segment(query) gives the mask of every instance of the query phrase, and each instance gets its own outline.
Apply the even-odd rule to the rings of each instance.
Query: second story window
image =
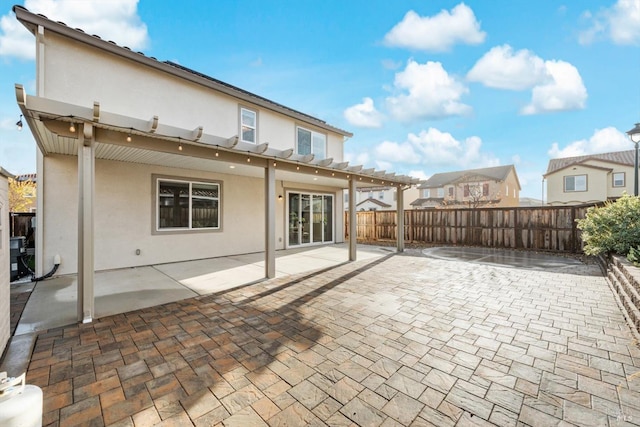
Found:
[[[488,183],[484,183],[483,186],[483,196],[489,196],[489,185]]]
[[[618,173],[613,173],[613,187],[624,187],[625,185],[625,174],[624,172],[620,172]]]
[[[448,193],[449,197],[453,197],[454,195],[454,187],[449,187],[448,189]]]
[[[438,188],[437,191],[437,197],[439,198],[443,198],[444,196],[444,188]]]
[[[316,160],[326,158],[326,135],[299,127],[297,129],[297,141],[296,145],[297,153],[303,155],[314,154]]]
[[[380,191],[379,194],[379,199],[382,200],[384,199],[384,191]]]
[[[564,176],[564,188],[565,192],[570,192],[587,191],[587,175],[576,175],[574,176]]]
[[[241,141],[255,144],[257,140],[256,133],[257,135],[257,115],[255,111],[249,110],[241,107]]]

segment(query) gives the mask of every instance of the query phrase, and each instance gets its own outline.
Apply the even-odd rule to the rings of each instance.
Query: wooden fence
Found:
[[[463,245],[578,253],[582,251],[582,243],[575,219],[583,219],[588,208],[595,205],[581,205],[560,207],[534,207],[455,209],[426,209],[405,211],[404,240],[409,243],[421,243],[451,245]],[[397,240],[397,211],[364,211],[356,213],[357,223],[357,239],[363,241]],[[345,236],[348,237],[348,212],[345,212]]]

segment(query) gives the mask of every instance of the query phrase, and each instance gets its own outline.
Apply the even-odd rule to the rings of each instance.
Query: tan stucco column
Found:
[[[78,248],[77,310],[78,320],[84,323],[92,322],[94,315],[94,205],[95,159],[95,148],[94,127],[90,124],[84,124],[79,138],[78,151]]]
[[[404,215],[404,188],[398,185],[397,192],[397,252],[404,252],[404,230],[405,226]]]
[[[352,176],[349,182],[349,261],[356,261],[357,257],[357,229],[356,206],[356,189],[357,185],[356,178]]]
[[[274,278],[276,274],[275,257],[275,216],[276,194],[275,167],[269,163],[265,170],[265,175],[264,179],[265,183],[265,274],[266,278]]]

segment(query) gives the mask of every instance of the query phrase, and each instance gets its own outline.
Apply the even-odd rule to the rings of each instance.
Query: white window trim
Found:
[[[222,181],[201,179],[194,179],[157,175],[153,174],[152,177],[153,192],[152,201],[152,213],[153,217],[152,226],[152,235],[180,234],[189,233],[200,233],[217,232],[222,231],[222,210],[223,206],[222,199],[222,192],[223,188]],[[176,182],[189,184],[189,227],[167,228],[159,228],[160,217],[159,204],[159,187],[161,182]],[[218,227],[192,228],[192,184],[216,185],[218,188]]]
[[[240,113],[239,122],[240,126],[239,131],[240,139],[241,141],[253,144],[257,144],[258,136],[258,115],[257,111],[244,107],[240,107]],[[248,112],[253,113],[254,117],[255,125],[253,126],[245,125],[242,120],[244,111]],[[243,134],[242,130],[245,126],[249,128],[254,130],[254,135],[255,141],[246,140],[243,138]]]
[[[313,159],[317,160],[326,159],[328,155],[327,142],[328,138],[327,134],[319,132],[314,131],[308,128],[301,126],[296,126],[295,142],[295,146],[296,154],[300,154],[299,149],[299,143],[298,138],[299,134],[299,130],[303,130],[311,133],[311,153],[314,153],[314,136],[322,136],[324,139],[324,150],[323,148],[324,153],[323,157],[317,157]]]
[[[624,172],[614,172],[612,176],[612,187],[616,188],[625,187],[626,183],[626,173]],[[618,175],[622,175],[622,184],[618,185],[616,185],[616,181],[615,176]]]

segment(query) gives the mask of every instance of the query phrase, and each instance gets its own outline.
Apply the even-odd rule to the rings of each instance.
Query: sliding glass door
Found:
[[[288,246],[294,246],[325,243],[333,241],[333,196],[311,193],[289,192],[287,197],[288,205],[288,216],[287,220],[288,228]]]

